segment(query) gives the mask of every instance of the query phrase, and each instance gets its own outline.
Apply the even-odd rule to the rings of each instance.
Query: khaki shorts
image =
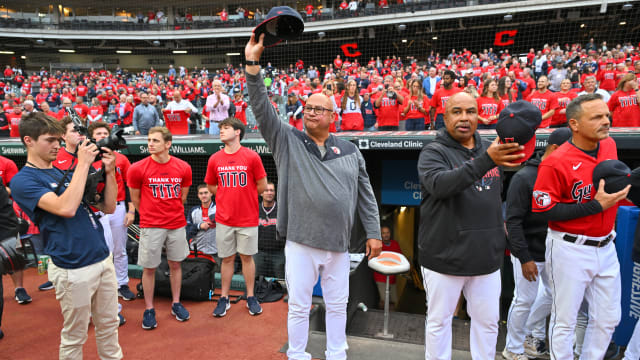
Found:
[[[258,227],[232,227],[217,223],[216,226],[216,239],[218,252],[218,256],[221,258],[229,257],[238,253],[244,255],[255,255],[258,251]]]
[[[166,246],[166,252],[168,261],[182,262],[188,255],[189,251],[188,243],[186,239],[186,235],[185,226],[177,229],[149,228],[140,228],[140,240],[138,254],[138,265],[144,268],[155,268],[159,266],[161,261],[161,254],[163,246]]]

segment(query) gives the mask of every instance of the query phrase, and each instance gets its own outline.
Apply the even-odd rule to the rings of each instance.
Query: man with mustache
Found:
[[[452,318],[461,290],[468,302],[467,310],[472,318],[470,344],[473,359],[495,359],[499,314],[499,302],[501,286],[500,268],[506,243],[501,204],[502,172],[497,166],[516,166],[516,161],[524,157],[523,147],[516,143],[500,144],[497,139],[492,143],[483,140],[476,131],[478,120],[477,101],[465,91],[450,96],[445,104],[444,117],[445,128],[438,131],[436,139],[422,149],[418,163],[418,173],[421,184],[422,196],[419,236],[419,257],[428,303],[425,337],[425,359],[451,360],[452,334],[451,330]]]
[[[561,146],[540,164],[532,201],[532,211],[543,214],[549,221],[546,242],[545,267],[549,274],[552,297],[552,308],[549,335],[551,360],[573,359],[573,339],[577,315],[584,298],[589,303],[589,324],[581,355],[581,359],[602,359],[621,316],[621,291],[620,268],[613,242],[616,235],[614,228],[618,202],[626,197],[630,186],[611,194],[604,192],[604,180],[600,180],[597,190],[593,183],[593,170],[602,160],[617,159],[616,143],[609,136],[609,109],[599,94],[580,95],[570,102],[565,111],[573,137]]]

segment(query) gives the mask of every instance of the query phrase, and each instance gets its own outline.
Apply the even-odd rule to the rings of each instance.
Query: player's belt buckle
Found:
[[[586,239],[583,243],[583,245],[598,247],[598,248],[606,246],[613,238],[613,235],[610,234],[610,235],[605,238],[606,239],[600,240]],[[566,234],[563,236],[563,240],[567,241],[568,242],[575,243],[579,237]]]

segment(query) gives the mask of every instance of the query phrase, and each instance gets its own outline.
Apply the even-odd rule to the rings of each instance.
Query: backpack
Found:
[[[190,255],[181,263],[182,267],[182,273],[181,296],[182,299],[198,301],[208,301],[214,288],[214,275],[217,265],[212,257],[197,251],[191,251]],[[156,268],[154,293],[156,296],[171,297],[170,272],[168,262],[166,256],[162,255],[160,265]],[[137,287],[139,297],[143,296],[144,292],[141,282]]]
[[[254,287],[254,294],[257,299],[260,303],[271,302],[275,302],[280,300],[284,295],[284,290],[281,284],[274,280],[270,281],[266,280],[263,276],[256,279]]]

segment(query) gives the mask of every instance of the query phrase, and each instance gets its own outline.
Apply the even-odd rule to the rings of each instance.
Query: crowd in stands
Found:
[[[107,15],[81,16],[77,14],[84,13],[84,9],[76,9],[75,16],[68,16],[57,25],[62,28],[76,30],[88,29],[131,30],[171,29],[179,30],[219,27],[236,27],[255,26],[263,20],[270,9],[264,8],[248,9],[241,4],[236,7],[197,10],[193,9],[176,9],[172,17],[162,9],[153,9],[134,11],[129,14],[123,14],[118,11],[116,16]],[[467,1],[423,0],[343,0],[333,2],[333,6],[315,6],[311,3],[296,5],[304,21],[319,21],[353,17],[384,15],[396,13],[422,11],[455,7],[467,6]],[[22,13],[21,17],[17,12],[5,17],[0,17],[0,27],[36,28],[44,26],[49,27],[56,24],[53,17],[41,17],[34,13]],[[508,2],[513,0],[478,0],[479,5]]]
[[[482,128],[494,128],[499,112],[511,102],[524,98],[536,105],[543,114],[543,127],[556,127],[566,124],[565,108],[568,102],[582,92],[599,92],[608,102],[612,116],[612,126],[640,126],[640,112],[637,93],[640,74],[640,55],[637,48],[628,43],[609,48],[605,42],[598,45],[592,40],[586,44],[546,45],[540,50],[531,49],[525,56],[513,56],[507,51],[496,53],[491,48],[475,53],[465,48],[443,55],[433,52],[424,58],[372,57],[366,60],[336,57],[332,63],[320,66],[306,65],[302,59],[288,66],[265,64],[262,69],[272,102],[284,120],[302,129],[302,109],[309,94],[322,92],[333,100],[335,119],[333,131],[418,130],[443,127],[442,116],[446,99],[456,92],[467,91],[477,98]],[[72,107],[87,124],[102,119],[113,126],[126,127],[134,126],[134,111],[142,102],[141,95],[148,94],[149,103],[161,118],[162,109],[185,110],[189,113],[189,132],[209,132],[210,123],[221,112],[206,101],[208,97],[223,94],[230,99],[223,104],[230,115],[234,115],[254,129],[256,123],[246,107],[246,81],[242,64],[228,66],[214,70],[170,66],[168,73],[162,74],[152,68],[135,73],[118,68],[114,72],[102,69],[85,72],[58,71],[50,73],[44,69],[27,73],[7,66],[3,74],[5,81],[0,84],[2,111],[0,115],[0,135],[17,136],[16,125],[23,112],[42,111],[58,118],[65,116],[67,107]],[[218,92],[213,88],[218,80],[221,86]],[[176,108],[169,104],[173,102],[181,104]]]

